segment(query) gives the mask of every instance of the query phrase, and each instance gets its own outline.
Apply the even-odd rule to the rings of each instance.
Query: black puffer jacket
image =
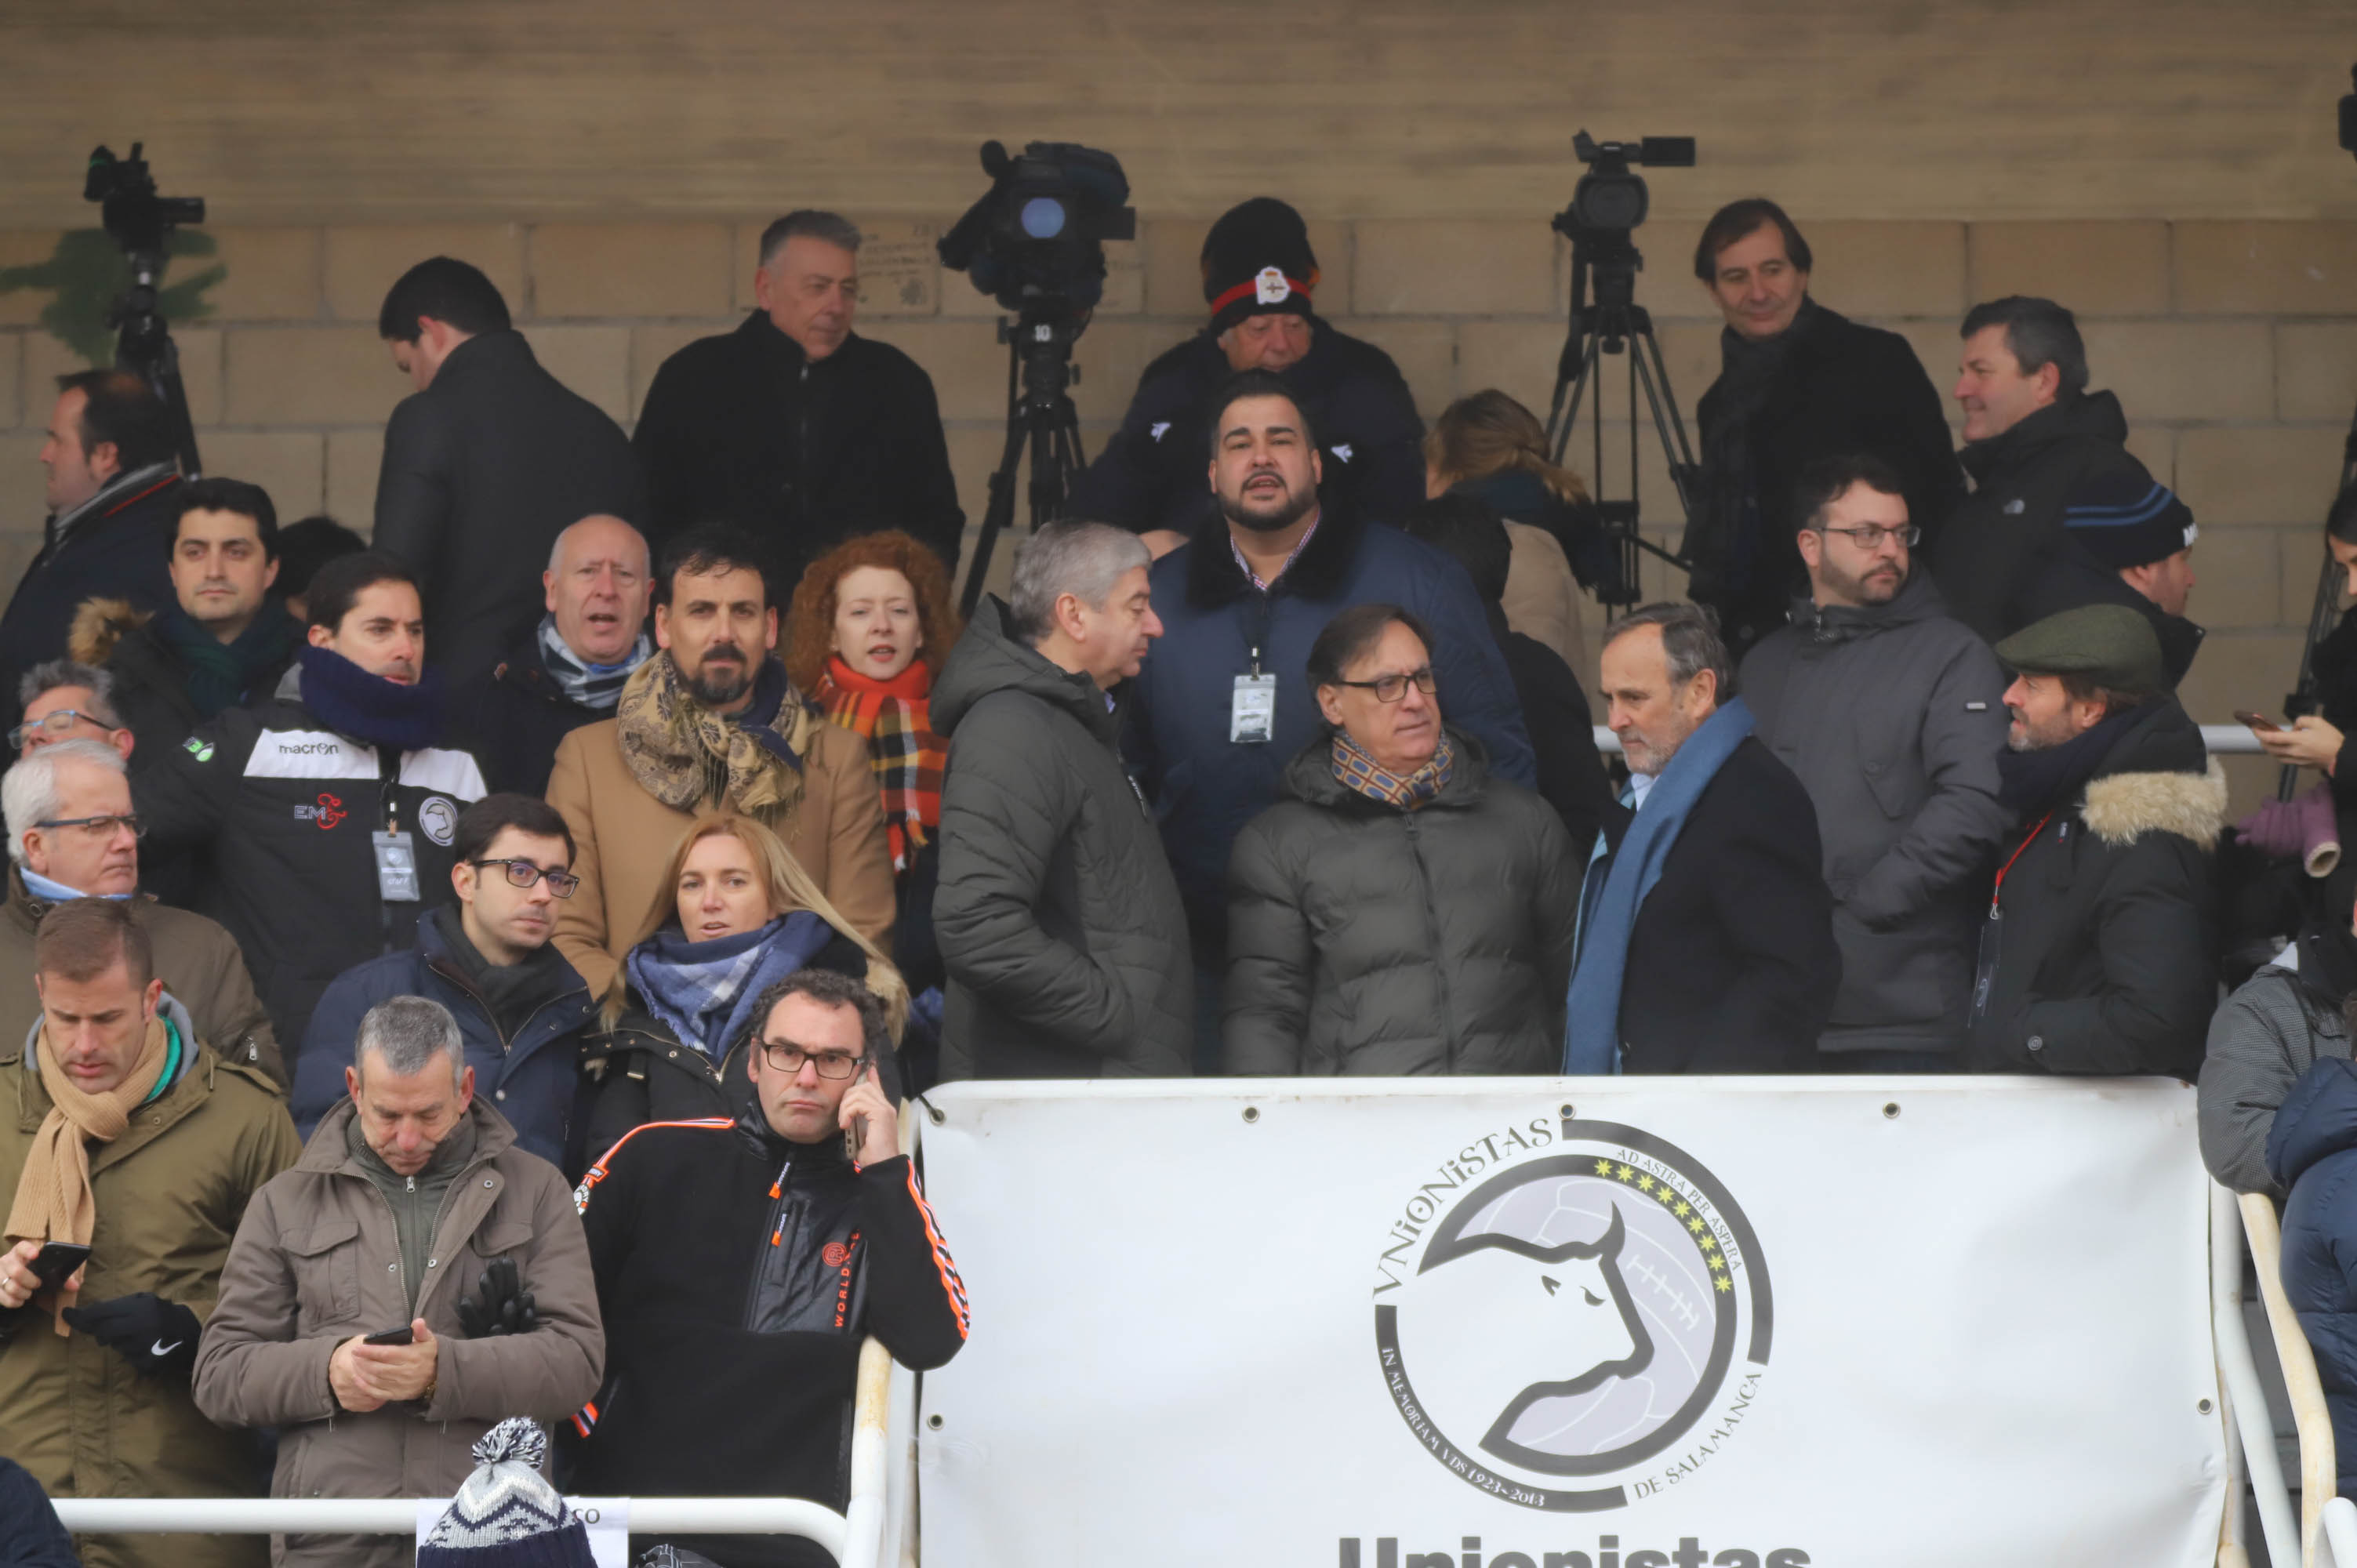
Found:
[[[1223,1039],[1228,1073],[1291,1076],[1545,1073],[1562,1058],[1563,1013],[1571,964],[1580,865],[1558,818],[1536,795],[1491,775],[1478,740],[1450,729],[1457,757],[1448,782],[1428,805],[1410,812],[1357,793],[1334,777],[1329,736],[1322,736],[1293,757],[1283,778],[1285,799],[1246,825],[1230,861],[1230,946]]]
[[[2227,792],[2223,772],[2208,759],[2199,729],[2172,698],[2131,719],[2079,795],[2061,807],[2011,865],[1999,893],[2000,921],[1984,922],[1982,977],[1987,994],[1972,1025],[1971,1066],[1985,1071],[2196,1077],[2215,999],[2215,944],[2211,897],[2211,857],[2222,824]],[[2001,865],[2041,819],[2032,815],[2003,845]]]
[[[935,934],[949,979],[942,1034],[942,1079],[1186,1076],[1190,1070],[1193,1036],[1193,974],[1185,915],[1153,820],[1119,759],[1116,722],[1103,693],[1088,677],[1068,673],[1007,633],[1002,602],[985,598],[931,693],[931,722],[950,744],[940,827],[941,873],[932,911]]]

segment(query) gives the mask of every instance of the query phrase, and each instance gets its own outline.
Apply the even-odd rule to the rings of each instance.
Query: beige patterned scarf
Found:
[[[621,752],[633,779],[654,798],[680,811],[694,811],[708,803],[726,803],[781,831],[802,798],[804,783],[800,759],[807,756],[822,719],[784,677],[781,664],[767,660],[757,675],[754,702],[735,722],[711,712],[694,700],[667,650],[642,664],[625,685],[617,708]]]

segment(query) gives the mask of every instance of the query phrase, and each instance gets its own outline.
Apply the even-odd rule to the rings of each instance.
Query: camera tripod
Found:
[[[173,231],[180,223],[202,223],[206,213],[202,198],[161,198],[143,155],[145,144],[134,143],[129,157],[118,160],[103,145],[92,151],[86,172],[84,200],[102,204],[103,227],[123,251],[132,274],[132,285],[114,304],[111,323],[118,328],[115,364],[140,376],[162,400],[181,475],[190,480],[201,477],[200,460],[176,347],[158,305],[158,290]]]
[[[1028,513],[1031,530],[1062,516],[1071,485],[1085,466],[1075,408],[1066,390],[1078,376],[1071,362],[1072,349],[1088,318],[1060,308],[1053,312],[1027,310],[1011,324],[1001,317],[998,336],[1010,346],[1007,433],[1000,464],[988,479],[988,501],[960,600],[960,616],[970,618],[981,596],[998,535],[1014,524],[1016,473],[1029,447]]]

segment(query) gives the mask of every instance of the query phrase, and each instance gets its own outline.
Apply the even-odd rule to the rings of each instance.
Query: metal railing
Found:
[[[2213,756],[2238,755],[2259,755],[2263,753],[2256,736],[2246,727],[2239,725],[2200,726],[2207,750]],[[1594,742],[1598,751],[1610,755],[1620,755],[1622,748],[1617,736],[1609,728],[1599,725],[1593,728]]]

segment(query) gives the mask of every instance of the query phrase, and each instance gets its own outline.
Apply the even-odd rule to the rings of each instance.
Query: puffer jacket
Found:
[[[2298,1082],[2276,1116],[2266,1146],[2267,1168],[2276,1187],[2289,1189],[2282,1219],[2281,1283],[2314,1356],[2329,1405],[2343,1496],[2357,1486],[2357,1065],[2343,1058],[2318,1060]]]
[[[2212,905],[2212,857],[2223,819],[2228,789],[2222,769],[2208,758],[2199,729],[2174,699],[2166,699],[2130,720],[2079,796],[2057,809],[2046,828],[2022,847],[2037,820],[2021,824],[2000,849],[2000,865],[2013,861],[2000,890],[2002,919],[1983,921],[1981,998],[1974,1018],[1969,1066],[1976,1071],[2195,1077],[2214,1003],[2214,921]]]
[[[518,1147],[510,1123],[479,1097],[468,1106],[476,1142],[446,1194],[413,1314],[392,1209],[347,1144],[355,1107],[348,1099],[323,1118],[294,1167],[265,1187],[247,1211],[221,1274],[221,1291],[195,1367],[195,1398],[206,1415],[225,1427],[279,1427],[274,1498],[448,1497],[473,1469],[470,1445],[500,1419],[522,1414],[552,1424],[592,1395],[603,1373],[605,1344],[586,1239],[566,1183],[554,1166]],[[433,1399],[344,1412],[330,1390],[327,1363],[342,1341],[406,1324],[422,1316],[439,1343]],[[512,1259],[541,1323],[532,1334],[466,1338],[457,1310],[497,1258]],[[411,1562],[411,1545],[388,1537],[278,1537],[274,1563],[400,1565]]]
[[[179,1072],[163,1095],[133,1113],[129,1132],[90,1154],[97,1231],[80,1300],[84,1305],[146,1292],[191,1310],[201,1323],[211,1317],[233,1239],[254,1195],[296,1160],[301,1148],[276,1086],[256,1067],[224,1061],[210,1048],[195,1046],[188,1014],[167,996],[165,1012],[188,1047]],[[226,1437],[200,1413],[188,1380],[169,1374],[142,1376],[122,1355],[79,1332],[60,1338],[37,1312],[20,1311],[0,1355],[0,1455],[17,1461],[54,1497],[223,1497],[250,1496],[260,1477],[257,1455],[244,1437]],[[258,1568],[266,1553],[256,1536],[128,1535],[80,1538],[88,1568]],[[37,1066],[38,1025],[31,1036],[0,1044],[0,1215],[11,1205],[34,1135],[52,1105]]]
[[[1237,1075],[1326,1076],[1543,1073],[1559,1064],[1581,867],[1558,818],[1536,795],[1491,775],[1479,741],[1450,728],[1456,759],[1448,783],[1432,801],[1411,812],[1363,796],[1335,779],[1329,737],[1322,736],[1294,757],[1283,777],[1286,799],[1254,819],[1238,837],[1230,867],[1230,952],[1223,1032],[1226,1071]]]
[[[945,665],[931,694],[931,720],[949,744],[941,819],[942,867],[933,908],[934,929],[948,978],[942,1048],[942,1079],[1186,1076],[1190,1070],[1193,1033],[1192,965],[1185,915],[1152,818],[1121,763],[1116,722],[1104,695],[1088,677],[1067,672],[1008,634],[1003,603],[985,599]]]
[[[2203,1160],[2217,1181],[2241,1193],[2276,1190],[2266,1159],[2266,1141],[2277,1112],[2296,1085],[2319,1059],[2351,1058],[2353,1049],[2342,1006],[2357,985],[2357,957],[2348,934],[2310,926],[2297,939],[2296,950],[2260,969],[2219,1007],[2210,1025],[2198,1087],[2198,1123]]]
[[[1888,605],[1856,608],[1796,602],[1790,624],[1762,639],[1742,661],[1739,684],[1760,741],[1799,778],[1816,811],[1843,975],[1820,1050],[1961,1050],[1964,1041],[1977,935],[1992,855],[2011,818],[1998,800],[1998,757],[2007,743],[2006,676],[1987,645],[1947,613],[1928,575],[1918,570]]]

